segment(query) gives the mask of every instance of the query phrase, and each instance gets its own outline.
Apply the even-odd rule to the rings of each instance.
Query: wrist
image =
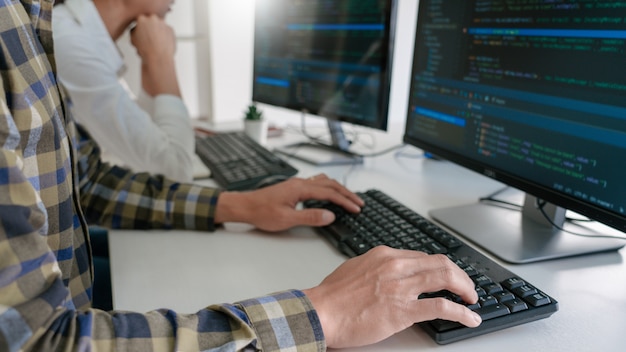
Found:
[[[288,291],[277,292],[269,296],[252,299],[236,303],[237,307],[244,311],[264,350],[278,350],[284,346],[291,350],[326,351],[327,347],[323,332],[313,308],[308,298],[300,290],[286,290]],[[273,319],[274,317],[278,318],[277,314],[283,315],[283,319]],[[276,325],[275,321],[284,322]]]
[[[141,57],[141,61],[144,66],[150,70],[150,72],[158,72],[163,71],[164,67],[166,69],[175,68],[175,61],[174,56],[166,55],[155,52],[154,53],[146,54]]]
[[[176,72],[174,59],[165,57],[161,58],[157,57],[153,57],[142,61],[142,77],[143,87],[146,92],[153,97],[163,94],[167,94],[179,97],[181,97],[181,95]]]
[[[320,326],[325,338],[327,346],[332,346],[334,343],[334,337],[333,333],[335,330],[331,327],[332,323],[332,319],[325,313],[329,310],[324,309],[324,302],[329,299],[330,295],[319,294],[319,287],[307,289],[301,290],[309,300],[313,308],[316,313]]]
[[[227,222],[246,222],[248,212],[246,208],[247,205],[244,194],[240,192],[222,192],[217,201],[215,216],[215,223],[220,224]]]

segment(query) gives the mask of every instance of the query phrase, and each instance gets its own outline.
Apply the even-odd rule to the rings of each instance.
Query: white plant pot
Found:
[[[267,142],[267,136],[268,124],[266,120],[244,120],[244,132],[251,138],[260,144],[265,146]]]

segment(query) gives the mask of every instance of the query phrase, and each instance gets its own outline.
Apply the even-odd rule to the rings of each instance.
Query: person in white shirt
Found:
[[[165,23],[164,18],[174,0],[66,0],[54,8],[52,21],[55,56],[59,81],[66,89],[73,103],[71,111],[76,121],[86,129],[112,161],[116,161],[138,172],[147,172],[164,175],[169,178],[183,182],[191,182],[193,172],[194,134],[187,108],[182,100],[175,68],[175,38],[173,29]],[[131,42],[141,59],[141,75],[143,91],[136,100],[122,78],[125,68],[125,63],[115,43],[133,24],[130,34]]]

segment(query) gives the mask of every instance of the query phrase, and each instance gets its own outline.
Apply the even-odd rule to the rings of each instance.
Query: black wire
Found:
[[[577,236],[591,238],[604,238],[626,240],[626,237],[606,235],[592,235],[579,233],[568,230],[558,225],[549,217],[544,208],[546,206],[547,202],[543,200],[538,200],[539,209],[543,217],[555,228],[566,233]],[[523,207],[521,205],[506,201],[493,198],[508,189],[510,187],[506,186],[503,188],[498,190],[487,196],[479,198],[479,202],[486,202],[497,203],[492,205],[501,207],[507,209],[521,211]],[[565,220],[571,223],[576,222],[594,222],[592,219],[581,219],[566,217]],[[503,206],[500,205],[507,205]]]
[[[371,153],[367,154],[354,154],[362,157],[366,158],[369,157],[375,157],[389,153],[397,149],[399,149],[405,146],[405,145],[403,142],[402,144],[396,145],[378,152]]]
[[[484,202],[497,203],[492,205],[501,207],[502,208],[521,211],[522,207],[521,205],[510,202],[495,198],[498,195],[506,191],[511,187],[505,185],[503,188],[499,189],[492,193],[484,197],[479,198],[479,202]]]
[[[306,128],[306,121],[305,123],[306,117],[306,111],[302,111],[301,118],[301,133],[307,138],[316,142],[321,143],[323,142],[322,136],[326,134],[323,134],[319,136],[313,136],[308,134]]]
[[[509,186],[505,186],[500,189],[484,197],[480,198],[480,200],[495,200],[495,198],[494,197],[506,191],[510,188]],[[512,204],[511,202],[510,204]]]
[[[497,203],[492,205],[501,207],[506,209],[517,210],[522,210],[523,206],[518,204],[499,199],[495,198],[494,197],[510,188],[509,186],[506,186],[485,197],[478,198],[480,202],[486,202]],[[570,222],[595,222],[592,220],[587,218],[585,219],[569,217],[566,217],[566,220]],[[505,205],[507,206],[500,206]]]
[[[589,238],[600,238],[613,239],[626,240],[626,237],[607,235],[592,235],[579,233],[567,230],[560,226],[555,223],[546,212],[544,208],[546,206],[547,202],[543,200],[538,200],[538,206],[540,211],[546,220],[553,226],[559,230],[572,235]],[[568,217],[566,221],[571,221]]]
[[[482,202],[487,202],[494,203],[496,204],[491,204],[492,206],[496,206],[507,209],[520,211],[522,210],[522,206],[521,205],[506,201],[493,198],[489,198],[485,197],[486,198],[480,198],[479,201]]]
[[[348,178],[353,171],[355,170],[356,166],[359,164],[355,162],[350,164],[350,168],[348,170],[342,177],[342,185],[347,188],[351,188],[348,185]]]

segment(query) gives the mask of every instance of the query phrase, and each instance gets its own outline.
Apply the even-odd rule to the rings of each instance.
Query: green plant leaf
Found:
[[[245,112],[244,118],[247,120],[261,120],[262,118],[262,111],[257,108],[255,104],[250,104]]]

